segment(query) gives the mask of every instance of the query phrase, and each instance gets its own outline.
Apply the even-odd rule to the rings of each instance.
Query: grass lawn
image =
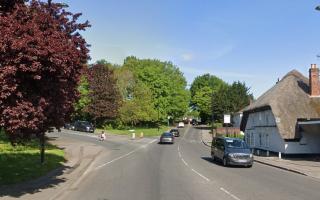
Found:
[[[39,145],[37,141],[30,141],[23,145],[18,145],[15,147],[12,146],[4,134],[0,132],[0,185],[8,185],[34,179],[44,175],[56,168],[62,166],[62,163],[65,162],[64,154],[63,150],[59,149],[55,146],[48,144],[46,145],[45,162],[44,164],[40,164],[40,156]]]
[[[162,134],[162,133],[171,129],[173,127],[168,128],[167,126],[163,126],[161,127],[160,128],[158,133],[158,128],[142,128],[138,127],[134,128],[133,129],[136,134],[136,137],[139,137],[142,131],[145,137],[158,136]],[[109,129],[105,131],[108,133],[120,135],[131,135],[130,129],[121,130],[117,129]],[[104,129],[97,129],[97,133],[102,133],[100,132]]]

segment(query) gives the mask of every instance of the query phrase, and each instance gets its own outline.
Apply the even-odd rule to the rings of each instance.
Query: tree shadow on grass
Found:
[[[2,153],[0,155],[0,198],[6,196],[14,197],[18,198],[26,194],[34,194],[39,192],[44,189],[54,187],[66,181],[66,179],[59,177],[67,170],[71,167],[64,166],[65,158],[61,155],[53,154],[48,151],[45,155],[46,160],[44,164],[40,165],[40,156],[39,152],[31,153],[16,152],[8,154]]]

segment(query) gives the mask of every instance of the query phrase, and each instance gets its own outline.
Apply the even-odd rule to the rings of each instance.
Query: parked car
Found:
[[[179,137],[180,135],[179,130],[176,128],[172,129],[170,131],[175,137]]]
[[[198,121],[196,119],[192,119],[191,123],[192,123],[193,126],[198,125]]]
[[[64,129],[73,130],[75,129],[74,123],[65,123],[64,125]]]
[[[250,149],[244,140],[237,138],[232,138],[216,137],[218,138],[213,138],[212,142],[211,151],[211,155],[213,160],[217,159],[221,160],[224,166],[233,165],[240,165],[248,167],[252,167],[253,161],[253,156],[250,150]]]
[[[174,142],[174,137],[173,133],[169,132],[165,132],[161,135],[160,140],[161,145],[163,143],[169,143],[173,144]]]
[[[184,126],[184,122],[179,122],[178,124],[178,128],[184,128],[185,124]]]
[[[89,132],[93,133],[94,131],[94,126],[92,125],[93,124],[87,121],[76,121],[74,124],[74,130],[79,131],[85,132]]]

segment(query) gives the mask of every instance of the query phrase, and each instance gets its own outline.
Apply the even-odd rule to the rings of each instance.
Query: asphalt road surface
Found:
[[[67,191],[65,195],[61,198],[71,200],[87,199],[112,200],[199,200],[218,199],[241,200],[258,200],[262,199],[287,200],[320,200],[320,181],[312,178],[256,163],[255,162],[252,168],[236,167],[224,167],[218,162],[212,162],[210,156],[210,149],[201,143],[201,130],[191,127],[187,127],[181,130],[181,136],[175,140],[175,144],[171,145],[164,145],[158,144],[159,138],[147,138],[135,141],[130,141],[115,137],[110,141],[98,142],[93,138],[70,134],[66,137],[73,137],[77,139],[96,143],[105,147],[110,153],[93,163],[86,175],[78,184],[75,188]]]

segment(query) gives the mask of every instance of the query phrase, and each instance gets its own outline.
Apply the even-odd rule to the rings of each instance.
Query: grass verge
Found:
[[[163,126],[159,128],[159,130],[158,132],[158,128],[150,128],[136,127],[132,129],[122,129],[124,130],[118,129],[112,129],[104,130],[108,133],[120,135],[131,135],[132,132],[128,131],[130,130],[134,130],[134,133],[135,131],[137,137],[140,136],[141,131],[145,137],[159,136],[160,135],[164,132],[169,130],[172,129],[167,127],[167,126]],[[97,133],[102,133],[100,132],[104,129],[97,129]]]
[[[51,144],[46,144],[45,163],[40,165],[40,156],[39,145],[37,140],[33,140],[22,145],[12,146],[3,132],[0,132],[0,185],[7,185],[14,184],[34,179],[40,177],[57,168],[61,166],[65,162],[64,151]]]

